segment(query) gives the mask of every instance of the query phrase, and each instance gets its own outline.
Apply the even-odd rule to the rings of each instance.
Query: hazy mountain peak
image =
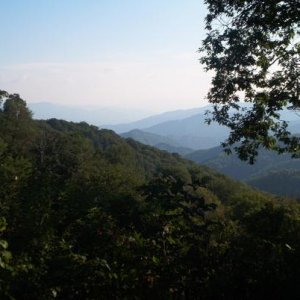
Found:
[[[207,111],[210,106],[206,106],[202,107],[183,110],[178,110],[166,112],[150,116],[131,123],[120,123],[116,125],[104,125],[100,127],[112,129],[118,133],[122,133],[130,131],[134,129],[144,129],[164,122],[181,120],[198,114],[203,114]]]

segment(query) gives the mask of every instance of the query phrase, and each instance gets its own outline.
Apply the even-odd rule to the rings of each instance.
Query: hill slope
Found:
[[[104,128],[111,129],[118,133],[123,133],[136,129],[142,129],[156,125],[165,122],[173,120],[179,120],[184,119],[197,114],[204,114],[208,107],[207,106],[205,107],[198,108],[183,110],[179,110],[167,112],[155,115],[139,120],[135,122],[121,124],[113,125],[103,125],[100,127]]]
[[[170,299],[208,299],[247,299],[278,298],[298,299],[300,295],[298,281],[300,274],[299,267],[300,247],[300,205],[287,199],[279,199],[251,188],[204,166],[199,166],[176,155],[144,145],[131,139],[126,140],[109,130],[101,130],[86,123],[75,123],[54,119],[46,121],[34,121],[23,100],[17,95],[9,95],[0,111],[0,269],[0,299],[7,299]]]
[[[171,153],[177,153],[183,155],[193,152],[193,150],[189,148],[185,147],[182,146],[174,140],[170,138],[147,132],[140,130],[135,129],[126,133],[121,134],[122,137],[127,138],[131,138],[137,141],[147,145],[153,146],[161,150],[163,150],[167,151]]]
[[[242,161],[234,154],[227,156],[221,147],[216,147],[211,149],[196,151],[186,155],[187,158],[200,164],[204,164],[225,174],[234,178],[248,183],[253,186],[265,191],[285,196],[289,196],[300,197],[300,189],[295,186],[300,186],[300,182],[298,174],[300,170],[300,159],[292,159],[289,154],[279,155],[274,152],[264,150],[260,151],[255,164],[251,165]],[[274,178],[285,178],[285,180],[278,180]]]
[[[206,116],[203,114],[199,114],[180,120],[175,120],[162,123],[156,125],[151,127],[145,128],[144,131],[152,133],[157,134],[171,138],[181,145],[189,148],[196,149],[205,149],[219,145],[226,138],[228,134],[228,130],[225,128],[214,123],[210,125],[206,124],[205,120]]]

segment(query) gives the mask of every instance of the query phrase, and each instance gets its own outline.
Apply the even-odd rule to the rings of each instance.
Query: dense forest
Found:
[[[25,102],[18,96],[1,92],[0,135],[0,299],[155,299],[296,299],[300,298],[300,207],[298,203],[259,192],[243,184],[234,181],[206,167],[199,166],[178,156],[141,144],[130,139],[126,140],[109,130],[102,130],[84,123],[74,123],[53,119],[46,121],[33,120]]]
[[[277,152],[260,148],[255,164],[250,164],[239,159],[236,154],[226,155],[226,154],[221,146],[205,150],[199,150],[186,155],[185,158],[189,159],[200,164],[204,164],[216,170],[233,178],[247,183],[261,190],[278,195],[292,197],[300,199],[299,179],[300,169],[300,158],[293,158],[291,153],[278,154]]]

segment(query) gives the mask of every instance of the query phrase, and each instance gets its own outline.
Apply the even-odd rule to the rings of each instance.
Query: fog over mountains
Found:
[[[204,115],[207,110],[210,106],[205,106],[205,107],[189,109],[185,110],[179,110],[171,111],[159,114],[153,115],[149,117],[141,119],[135,122],[127,123],[120,123],[113,125],[108,126],[103,124],[102,127],[114,130],[117,133],[124,133],[136,129],[144,129],[163,123],[170,121],[177,121],[185,119],[198,114]]]

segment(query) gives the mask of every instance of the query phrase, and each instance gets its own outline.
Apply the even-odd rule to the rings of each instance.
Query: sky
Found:
[[[0,52],[0,89],[13,93],[18,93],[28,102],[49,102],[67,105],[111,107],[145,110],[153,112],[160,112],[177,109],[185,109],[206,105],[205,97],[210,85],[210,75],[205,73],[199,62],[200,55],[197,51],[205,35],[204,22],[206,11],[202,0],[54,0],[0,0],[0,5],[2,24],[0,28],[1,43]]]

